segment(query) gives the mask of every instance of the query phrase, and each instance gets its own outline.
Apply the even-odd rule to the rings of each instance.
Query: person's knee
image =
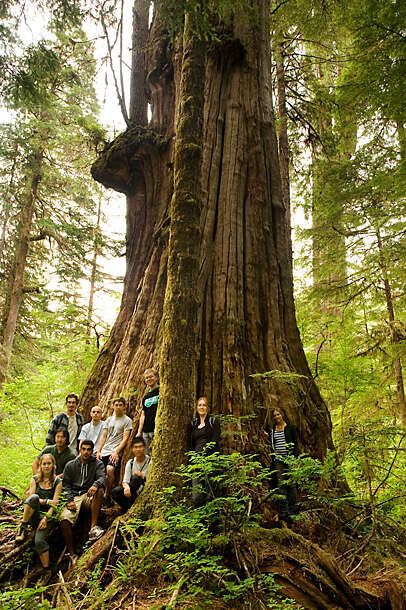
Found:
[[[60,522],[60,526],[62,530],[67,529],[72,529],[72,523],[67,519],[62,519]]]
[[[24,503],[25,504],[26,504],[31,508],[35,510],[36,509],[39,507],[39,498],[38,494],[31,494],[31,495],[27,497]]]
[[[114,479],[115,471],[115,467],[113,466],[107,466],[106,471],[106,475],[108,479]]]

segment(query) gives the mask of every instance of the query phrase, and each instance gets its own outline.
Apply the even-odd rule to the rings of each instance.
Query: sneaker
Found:
[[[18,543],[22,543],[25,539],[28,533],[29,524],[26,522],[21,522],[19,528],[18,532],[14,540]]]
[[[95,540],[96,539],[100,537],[104,534],[104,531],[100,526],[96,525],[92,527],[89,532],[89,539]]]

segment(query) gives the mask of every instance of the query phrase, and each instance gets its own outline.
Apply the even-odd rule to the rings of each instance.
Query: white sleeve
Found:
[[[123,483],[125,483],[129,484],[131,477],[131,465],[132,459],[129,459],[126,464],[125,471],[123,479]]]
[[[78,438],[78,440],[86,440],[88,432],[90,425],[89,423],[83,426],[80,434]]]

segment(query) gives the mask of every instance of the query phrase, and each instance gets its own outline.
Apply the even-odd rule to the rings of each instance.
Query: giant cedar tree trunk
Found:
[[[195,395],[207,394],[215,413],[256,416],[243,431],[237,422],[224,429],[223,444],[225,448],[255,449],[259,431],[271,407],[279,406],[286,410],[289,419],[299,427],[301,447],[320,458],[331,444],[331,428],[328,412],[311,378],[296,325],[285,207],[283,201],[271,95],[269,33],[269,6],[267,0],[255,0],[257,15],[249,20],[236,18],[221,42],[210,45],[202,81],[204,100],[203,160],[201,173],[202,205],[199,279],[194,289],[199,302],[199,356]],[[170,223],[168,212],[173,188],[172,172],[182,56],[180,45],[172,45],[159,16],[155,16],[149,35],[146,84],[152,109],[152,118],[148,127],[134,126],[116,139],[93,166],[92,175],[104,184],[126,194],[128,198],[127,233],[127,270],[120,314],[110,337],[90,375],[82,397],[82,409],[86,412],[96,400],[105,405],[113,397],[126,392],[130,394],[130,412],[133,416],[143,391],[142,372],[147,366],[158,366],[161,341],[161,322],[166,281],[168,227]],[[252,380],[250,374],[272,370],[300,373],[308,378],[293,386],[272,381]],[[177,435],[169,426],[158,430],[162,434]],[[184,372],[185,379],[192,373],[189,366]],[[159,414],[165,407],[166,402],[160,401]],[[169,425],[172,412],[166,419]]]

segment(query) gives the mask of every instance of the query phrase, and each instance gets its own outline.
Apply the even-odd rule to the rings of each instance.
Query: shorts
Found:
[[[78,519],[80,511],[82,507],[86,510],[91,510],[91,505],[94,495],[92,498],[85,493],[79,496],[75,496],[73,500],[77,508],[76,512],[70,510],[66,507],[64,508],[59,517],[60,521],[65,520],[69,521],[73,526]]]
[[[121,455],[118,461],[114,464],[109,461],[111,453],[110,455],[104,456],[101,457],[101,459],[106,469],[107,469],[107,465],[108,466],[114,467],[114,469],[119,469],[121,465]]]

